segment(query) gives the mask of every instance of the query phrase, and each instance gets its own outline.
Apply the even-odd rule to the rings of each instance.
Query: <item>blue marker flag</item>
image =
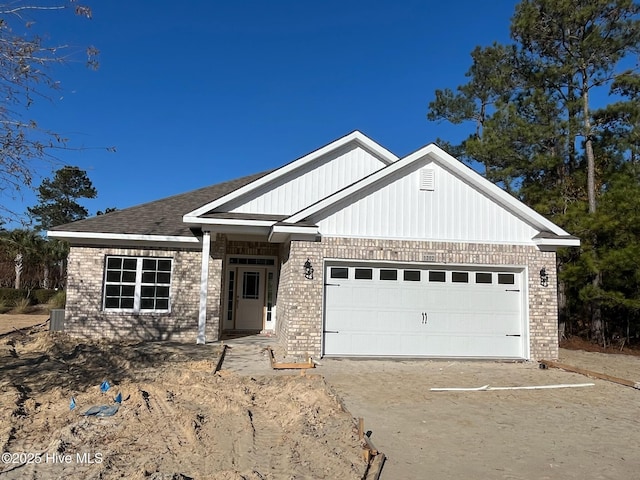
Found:
[[[105,380],[104,380],[100,386],[100,389],[102,393],[106,393],[109,390],[110,386],[109,382]]]
[[[76,402],[74,397],[71,397],[70,405],[69,406],[70,410],[73,410],[76,406]]]
[[[114,397],[114,402],[120,404],[121,404],[122,400],[122,396],[120,392],[119,392],[115,398]]]

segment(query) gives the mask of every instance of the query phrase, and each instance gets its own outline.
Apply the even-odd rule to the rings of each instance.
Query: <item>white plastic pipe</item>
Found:
[[[547,389],[570,388],[586,387],[596,385],[593,383],[584,383],[580,384],[559,384],[553,385],[531,386],[494,387],[489,385],[485,385],[481,387],[473,388],[432,388],[429,390],[438,392],[445,391],[489,391],[512,390],[528,390]]]

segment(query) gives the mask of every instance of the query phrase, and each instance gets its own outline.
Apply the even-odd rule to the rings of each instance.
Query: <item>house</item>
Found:
[[[580,241],[431,143],[401,159],[357,130],[278,169],[265,172],[53,228],[48,236],[70,241],[65,329],[73,335],[137,339],[182,339],[201,343],[219,340],[226,332],[273,332],[289,356],[413,356],[526,359],[558,358],[557,321],[556,248],[580,245]]]

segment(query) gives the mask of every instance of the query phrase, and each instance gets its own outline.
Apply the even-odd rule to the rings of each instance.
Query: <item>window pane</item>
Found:
[[[432,282],[445,282],[446,278],[446,272],[440,271],[430,271],[429,274],[429,281]]]
[[[135,286],[131,285],[122,285],[121,288],[121,294],[122,296],[133,297],[135,292]]]
[[[123,269],[127,270],[131,270],[135,271],[137,267],[137,259],[133,258],[125,258],[127,259],[123,259]]]
[[[105,308],[119,308],[119,298],[115,297],[107,297],[105,300]]]
[[[119,296],[120,294],[120,286],[116,285],[108,285],[105,290],[105,294],[109,297]]]
[[[120,307],[124,309],[133,309],[134,307],[134,299],[132,298],[122,298]]]
[[[348,268],[338,267],[332,267],[331,270],[331,275],[330,273],[331,278],[345,279],[348,278]]]
[[[452,272],[452,282],[459,283],[468,283],[468,272]]]
[[[143,261],[142,269],[145,271],[148,270],[156,270],[156,260],[152,259],[148,259],[146,257]]]
[[[158,264],[157,269],[160,271],[166,272],[170,272],[171,270],[171,261],[169,260],[158,260]]]
[[[136,279],[136,272],[134,271],[123,271],[122,274],[122,282],[127,283],[135,283]]]
[[[157,286],[156,289],[156,295],[157,297],[161,297],[168,298],[169,296],[169,287],[163,286]]]
[[[405,270],[404,273],[404,281],[420,281],[421,277],[421,272],[418,270]]]
[[[170,284],[170,273],[163,272],[159,272],[157,275],[157,283],[162,284]]]
[[[243,299],[259,299],[259,272],[243,272]]]
[[[515,275],[513,274],[498,274],[498,283],[501,284],[514,284],[515,282]]]
[[[156,309],[159,310],[168,310],[169,308],[169,300],[166,298],[158,298],[156,301]]]
[[[141,309],[150,310],[154,309],[154,303],[155,303],[153,298],[142,298],[140,303],[140,307]]]
[[[369,280],[373,278],[373,270],[368,268],[356,268],[355,271],[355,279],[364,279]]]
[[[118,284],[121,280],[121,272],[118,270],[115,271],[111,270],[112,271],[107,271],[107,282],[118,282]]]
[[[154,272],[148,272],[148,271],[142,273],[142,283],[155,283],[156,281],[156,273]]]
[[[397,280],[397,270],[384,269],[380,269],[380,280]]]
[[[155,287],[153,286],[142,286],[141,289],[141,297],[144,298],[151,298],[155,296]]]
[[[107,261],[107,268],[110,269],[121,269],[122,265],[122,258],[110,257]]]
[[[492,283],[492,274],[490,273],[476,273],[476,283],[480,284],[480,283],[484,284],[488,284]]]

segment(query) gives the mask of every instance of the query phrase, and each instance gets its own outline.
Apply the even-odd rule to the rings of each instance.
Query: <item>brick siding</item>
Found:
[[[287,256],[283,261],[278,299],[278,336],[288,355],[304,357],[308,355],[320,357],[322,345],[323,309],[324,259],[366,260],[404,262],[425,262],[448,265],[503,265],[513,267],[528,267],[530,359],[554,359],[558,357],[557,320],[556,262],[554,252],[542,252],[533,246],[409,241],[324,237],[321,242],[293,241],[286,250]],[[313,281],[303,278],[303,265],[308,257],[315,269]],[[539,272],[544,267],[549,275],[549,287],[541,287]]]

